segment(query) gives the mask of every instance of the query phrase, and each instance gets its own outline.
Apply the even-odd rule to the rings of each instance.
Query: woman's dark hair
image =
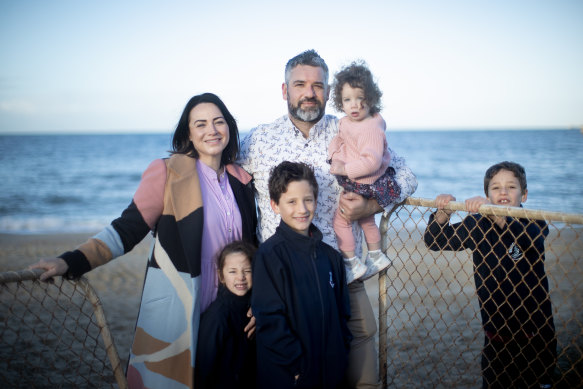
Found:
[[[342,95],[342,91],[345,84],[349,84],[353,88],[361,88],[364,93],[364,97],[365,101],[369,107],[371,115],[380,112],[381,108],[381,101],[382,93],[374,81],[372,74],[366,65],[364,61],[356,61],[335,74],[335,79],[332,88],[332,103],[335,109],[340,112],[343,112]]]
[[[189,116],[192,109],[202,103],[211,103],[217,106],[225,119],[229,129],[229,141],[222,153],[221,160],[221,165],[224,165],[235,162],[239,152],[239,133],[236,121],[220,98],[214,94],[210,93],[205,93],[191,97],[185,107],[180,118],[173,136],[171,154],[185,154],[193,158],[199,159],[199,154],[190,140]]]

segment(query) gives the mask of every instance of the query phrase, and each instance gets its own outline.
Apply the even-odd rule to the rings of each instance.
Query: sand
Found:
[[[102,303],[108,323],[121,359],[126,361],[128,356],[139,306],[146,266],[146,262],[151,238],[147,237],[129,253],[86,274],[86,278],[97,293]],[[91,234],[21,235],[0,234],[0,271],[20,270],[42,258],[53,257],[72,249],[86,240]]]
[[[482,337],[472,277],[472,269],[467,254],[452,257],[436,256],[428,252],[418,239],[421,235],[413,235],[413,241],[406,235],[398,239],[400,246],[388,251],[395,264],[387,273],[388,317],[388,339],[387,366],[389,387],[480,387],[479,355]],[[583,247],[581,231],[569,228],[552,232],[547,242],[547,270],[550,280],[557,330],[562,358],[558,363],[566,373],[583,367],[581,352],[583,345],[583,261]],[[87,274],[88,279],[100,298],[123,366],[127,360],[137,315],[151,238],[148,237],[131,252]],[[0,234],[0,271],[20,270],[44,257],[52,257],[75,247],[92,234],[18,235]],[[365,283],[376,316],[379,308],[379,282],[374,278]]]

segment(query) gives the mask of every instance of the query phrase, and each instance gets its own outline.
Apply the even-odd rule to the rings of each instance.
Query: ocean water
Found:
[[[92,135],[0,135],[0,232],[21,233],[50,232],[82,232],[99,230],[119,215],[130,202],[144,170],[153,159],[167,156],[171,145],[171,134]],[[577,130],[459,131],[388,131],[388,144],[400,155],[404,157],[418,179],[419,185],[414,197],[432,198],[441,193],[451,193],[459,200],[483,194],[483,174],[490,165],[505,160],[520,162],[526,168],[529,193],[526,208],[572,213],[583,213],[583,134]]]

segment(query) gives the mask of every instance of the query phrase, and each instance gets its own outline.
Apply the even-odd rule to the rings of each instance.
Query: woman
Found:
[[[75,278],[129,251],[151,230],[155,239],[148,263],[139,313],[127,373],[130,388],[152,387],[192,387],[200,313],[215,299],[217,291],[217,272],[213,265],[213,256],[228,243],[241,239],[256,244],[255,228],[257,223],[251,178],[243,169],[233,164],[239,151],[238,129],[235,120],[220,99],[214,94],[206,93],[192,97],[185,107],[174,134],[172,156],[167,159],[153,161],[144,173],[140,184],[129,207],[104,230],[72,252],[67,252],[56,258],[43,260],[30,267],[44,269],[41,280],[60,275],[70,278]]]

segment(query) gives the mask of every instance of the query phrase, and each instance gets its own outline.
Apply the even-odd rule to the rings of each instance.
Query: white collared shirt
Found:
[[[338,119],[331,115],[326,115],[311,128],[307,139],[294,125],[287,114],[271,123],[260,125],[252,130],[246,138],[241,142],[240,153],[237,163],[253,176],[257,203],[259,209],[258,232],[259,241],[263,242],[273,234],[280,221],[280,217],[271,210],[268,182],[271,169],[283,161],[303,162],[313,167],[319,189],[315,214],[313,222],[322,232],[324,242],[335,248],[338,248],[332,223],[342,189],[338,184],[334,175],[329,172],[330,166],[327,162],[328,146],[333,137],[338,133]],[[392,158],[390,165],[397,171],[395,178],[401,187],[401,198],[396,202],[401,202],[415,191],[417,185],[416,178],[406,166],[405,161],[390,150]],[[356,252],[360,252],[361,233],[357,223],[352,223],[357,245]],[[391,211],[392,204],[386,210]]]

